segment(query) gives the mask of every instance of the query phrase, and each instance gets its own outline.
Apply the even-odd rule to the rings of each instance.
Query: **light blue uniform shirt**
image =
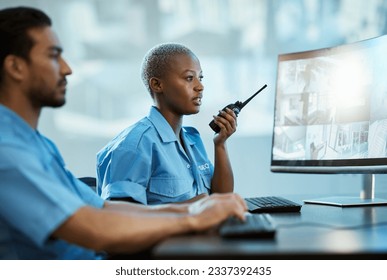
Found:
[[[168,122],[156,108],[152,107],[148,116],[120,133],[97,154],[97,170],[98,182],[97,191],[104,199],[126,197],[130,197],[143,204],[151,205],[178,202],[192,198],[200,194],[210,192],[210,186],[213,173],[213,165],[209,160],[200,136],[197,130],[191,127],[182,127],[182,138],[185,145],[185,151],[180,144]]]
[[[102,208],[104,201],[87,186],[72,175],[65,167],[63,160],[54,144],[31,127],[15,113],[0,104],[0,259],[97,259],[102,257],[94,251],[57,239],[50,238],[51,234],[64,222],[80,208],[86,205]]]

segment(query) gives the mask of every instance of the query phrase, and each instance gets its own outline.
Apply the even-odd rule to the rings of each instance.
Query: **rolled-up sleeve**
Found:
[[[103,199],[120,198],[125,198],[129,197],[143,204],[147,204],[147,188],[152,171],[152,144],[150,140],[142,138],[142,130],[135,132],[115,149],[108,152],[98,168],[98,173],[104,175],[99,178],[102,180],[100,194]]]
[[[116,181],[116,182],[109,184],[108,184],[103,188],[101,196],[102,197],[106,199],[112,198],[129,197],[143,204],[147,204],[147,200],[146,189],[145,187],[137,183],[128,181]]]

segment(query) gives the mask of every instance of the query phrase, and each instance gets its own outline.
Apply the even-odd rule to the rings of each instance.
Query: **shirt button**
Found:
[[[189,169],[191,167],[190,164],[187,164],[187,168]]]

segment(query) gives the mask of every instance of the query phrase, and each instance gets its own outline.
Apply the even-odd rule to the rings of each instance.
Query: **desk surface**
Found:
[[[156,246],[153,251],[153,257],[157,259],[306,259],[311,258],[326,259],[371,259],[387,259],[387,206],[350,207],[346,208],[331,206],[304,204],[300,213],[275,213],[271,214],[277,228],[275,239],[265,240],[226,240],[213,233],[189,235],[170,238]]]

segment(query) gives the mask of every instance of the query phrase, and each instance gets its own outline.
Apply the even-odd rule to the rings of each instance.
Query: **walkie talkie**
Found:
[[[257,95],[264,89],[268,86],[265,83],[265,85],[243,103],[239,101],[236,102],[232,104],[230,104],[223,108],[222,111],[223,111],[227,108],[233,110],[236,115],[237,116],[245,105],[248,103]],[[209,125],[217,134],[220,130],[220,127],[212,120],[209,124]],[[220,116],[220,114],[217,115]]]

